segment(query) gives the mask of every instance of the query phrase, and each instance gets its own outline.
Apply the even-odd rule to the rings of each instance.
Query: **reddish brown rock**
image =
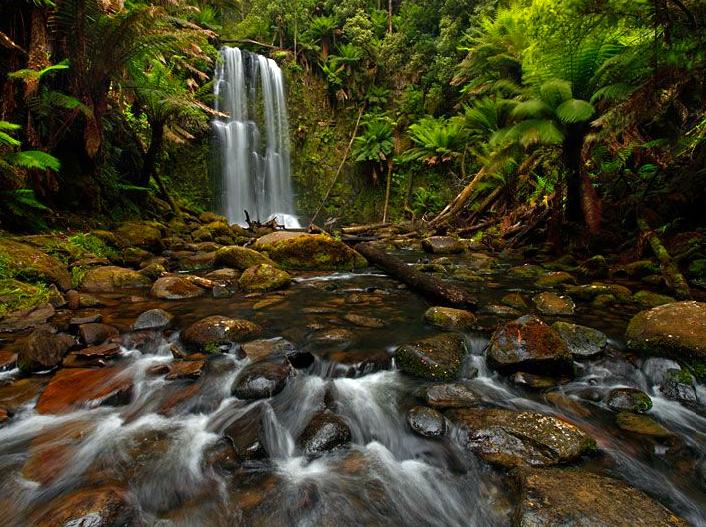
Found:
[[[68,350],[75,342],[73,337],[63,334],[54,334],[51,330],[39,328],[34,331],[29,335],[17,340],[14,344],[14,348],[17,353],[17,366],[24,372],[32,372],[48,370],[57,366],[61,361]]]
[[[100,344],[111,338],[119,335],[119,331],[115,327],[101,323],[89,323],[80,325],[79,332],[82,340],[86,345]]]
[[[176,361],[171,364],[170,371],[166,377],[168,380],[172,380],[186,378],[197,378],[201,375],[205,362],[202,360],[195,360],[191,361]]]
[[[104,527],[122,525],[131,525],[134,512],[130,504],[125,490],[115,485],[105,485],[99,487],[87,488],[76,490],[67,495],[60,495],[44,507],[30,514],[29,522],[25,524],[37,527],[78,526]]]
[[[58,414],[70,412],[81,408],[101,406],[127,404],[132,394],[133,384],[131,379],[121,376],[122,370],[117,368],[105,368],[103,369],[65,369],[57,372],[46,387],[39,398],[36,407],[37,412],[41,414]]]

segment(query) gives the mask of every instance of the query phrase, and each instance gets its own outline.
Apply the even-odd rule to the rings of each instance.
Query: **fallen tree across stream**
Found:
[[[353,247],[370,262],[383,270],[429,300],[445,306],[468,308],[473,309],[477,307],[477,300],[472,294],[461,288],[429,275],[418,271],[400,259],[385,252],[372,242],[361,242]]]

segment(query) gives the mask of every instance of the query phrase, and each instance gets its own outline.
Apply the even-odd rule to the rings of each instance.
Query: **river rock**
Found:
[[[667,398],[678,402],[687,406],[693,406],[697,405],[698,401],[696,390],[694,384],[694,377],[686,370],[674,368],[667,371],[664,379],[659,387],[659,391]]]
[[[250,321],[239,319],[233,319],[219,315],[213,315],[193,323],[181,333],[181,339],[185,346],[194,352],[203,352],[212,353],[218,351],[219,347],[244,340],[248,340],[257,336],[262,331],[261,327]]]
[[[427,404],[432,407],[441,409],[454,408],[462,408],[478,406],[481,401],[480,396],[466,383],[461,382],[459,383],[435,384],[427,387],[424,391],[424,397]]]
[[[141,268],[139,272],[151,280],[156,280],[168,273],[165,266],[160,263],[153,262]]]
[[[351,431],[347,423],[340,417],[327,410],[316,414],[314,416],[301,433],[297,441],[299,447],[306,456],[317,456],[329,451],[346,446],[351,442]]]
[[[645,290],[642,290],[637,292],[632,296],[636,304],[643,308],[651,308],[675,302],[675,298]]]
[[[573,315],[575,308],[575,304],[569,297],[556,295],[555,293],[549,292],[543,292],[534,296],[532,300],[540,313],[548,315]]]
[[[34,279],[55,284],[62,290],[67,290],[71,288],[71,277],[65,265],[59,260],[30,245],[6,239],[0,239],[0,257],[10,272],[20,273],[26,279]]]
[[[414,432],[424,437],[437,439],[446,434],[447,427],[445,417],[435,409],[422,406],[417,406],[410,409],[406,416],[407,423]]]
[[[11,349],[0,349],[0,372],[9,370],[13,369],[16,365],[17,358],[17,354],[15,350]]]
[[[161,249],[161,228],[156,223],[148,222],[138,222],[132,221],[123,223],[115,230],[116,240],[119,246],[124,247],[136,247],[144,249],[155,250]]]
[[[415,376],[431,380],[445,380],[455,378],[460,372],[463,357],[466,352],[464,340],[459,334],[442,334],[401,346],[395,351],[395,358],[398,366],[405,372]]]
[[[89,269],[84,276],[80,284],[80,290],[94,293],[109,292],[126,289],[136,289],[149,287],[152,284],[149,278],[131,269],[113,266],[103,266]]]
[[[535,281],[535,285],[539,287],[550,288],[565,284],[576,284],[576,278],[568,272],[560,271],[554,271],[542,275]]]
[[[636,414],[628,411],[622,411],[616,417],[616,422],[619,428],[632,433],[659,438],[668,438],[672,436],[671,432],[664,427],[649,416]]]
[[[310,234],[282,231],[278,231],[263,236],[256,241],[253,248],[266,254],[274,261],[285,269],[306,270],[351,270],[367,266],[367,261],[358,253],[343,243],[325,234]]]
[[[607,345],[607,336],[600,331],[589,327],[562,321],[558,321],[552,324],[552,329],[556,331],[568,347],[570,353],[576,359],[585,359],[594,357],[604,351]]]
[[[433,236],[422,240],[422,247],[426,252],[436,254],[457,254],[464,251],[464,245],[457,239],[450,236]]]
[[[111,338],[119,335],[119,331],[114,327],[107,324],[99,323],[87,323],[79,326],[79,331],[82,341],[87,345],[100,344]]]
[[[75,339],[69,335],[63,334],[54,334],[50,329],[38,328],[29,335],[19,339],[14,343],[13,348],[17,354],[17,366],[23,373],[28,373],[52,369],[59,364],[71,346],[75,344]]]
[[[185,361],[176,361],[171,364],[169,368],[169,372],[166,376],[166,380],[187,379],[194,379],[200,377],[206,361],[200,360],[187,360]]]
[[[191,281],[181,276],[173,275],[160,278],[154,283],[150,292],[151,296],[161,299],[170,300],[178,300],[198,297],[205,294],[205,290],[195,285]]]
[[[540,391],[549,389],[555,387],[557,384],[557,379],[550,377],[520,371],[513,373],[510,377],[510,381],[516,385],[520,386],[526,389]]]
[[[236,283],[239,278],[241,274],[241,271],[231,268],[226,267],[226,268],[217,269],[206,274],[204,277],[215,282],[222,283],[227,285]]]
[[[352,324],[359,327],[370,328],[382,328],[388,326],[387,322],[379,318],[373,317],[352,313],[347,313],[342,316],[343,319]]]
[[[231,389],[231,393],[240,399],[251,400],[255,400],[274,396],[283,390],[286,385],[287,380],[292,373],[291,368],[286,365],[268,362],[258,362],[244,367],[235,379]]]
[[[542,374],[571,374],[573,369],[572,358],[567,346],[558,334],[540,319],[531,315],[526,315],[497,329],[492,336],[486,352],[486,357],[490,366],[502,372],[522,371],[535,372]]]
[[[238,281],[238,285],[241,290],[245,292],[265,292],[283,288],[289,285],[292,277],[288,273],[266,263],[261,263],[248,268],[244,271]]]
[[[512,278],[528,280],[532,279],[536,279],[546,273],[545,269],[541,266],[533,264],[524,264],[520,266],[513,267],[507,270],[506,274]]]
[[[525,310],[528,306],[521,294],[517,293],[508,293],[501,298],[501,304],[520,310]]]
[[[437,306],[428,309],[424,314],[424,320],[429,324],[438,328],[448,330],[456,330],[461,331],[470,329],[474,326],[476,319],[475,315],[469,311],[466,310]]]
[[[132,397],[133,383],[131,379],[124,375],[124,371],[120,368],[80,369],[60,369],[52,378],[38,399],[36,406],[36,411],[41,414],[60,414],[67,413],[80,409],[105,405],[112,406],[127,404]]]
[[[258,404],[239,416],[224,428],[223,435],[231,441],[239,459],[246,460],[262,459],[268,457],[267,445],[265,433],[265,428],[267,425],[267,417],[265,409],[262,404]]]
[[[574,286],[569,286],[566,290],[567,294],[584,301],[590,301],[600,296],[607,296],[612,295],[616,301],[629,304],[632,300],[632,293],[628,288],[617,284],[607,284],[599,282],[595,282],[591,284]]]
[[[515,525],[526,527],[576,527],[580,526],[641,527],[685,527],[689,525],[646,495],[622,481],[576,469],[531,469],[519,473],[521,492],[521,498],[515,514],[516,521]]]
[[[52,305],[47,303],[34,308],[30,308],[11,312],[5,316],[0,318],[0,333],[5,332],[18,332],[27,329],[43,325],[52,317],[56,314],[56,310]]]
[[[606,399],[606,404],[612,409],[616,411],[628,411],[636,413],[642,413],[646,412],[652,408],[652,402],[649,396],[640,390],[633,388],[615,388],[610,391]]]
[[[557,417],[527,411],[523,412],[501,409],[468,409],[447,410],[446,416],[468,433],[467,446],[485,460],[508,468],[522,466],[546,466],[573,461],[585,453],[595,450],[596,445],[594,440],[577,427]]]
[[[224,266],[242,271],[250,267],[261,264],[268,264],[274,266],[274,262],[260,252],[245,247],[235,246],[228,246],[217,249],[214,261],[215,265]]]
[[[648,353],[670,355],[676,358],[683,358],[706,359],[706,302],[685,301],[662,305],[639,313],[631,319],[626,332],[627,344],[629,348]]]
[[[155,308],[144,312],[139,315],[133,324],[133,330],[155,329],[160,330],[170,327],[174,319],[174,315],[160,308]]]

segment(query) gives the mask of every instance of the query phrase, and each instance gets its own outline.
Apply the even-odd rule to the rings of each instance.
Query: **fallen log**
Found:
[[[421,273],[401,260],[387,253],[371,242],[357,243],[354,248],[369,261],[406,285],[411,289],[418,292],[431,301],[442,305],[475,309],[477,305],[477,299],[467,291],[459,287],[447,283],[443,280]]]
[[[357,234],[390,226],[390,223],[371,223],[373,224],[359,225],[355,225],[347,227],[342,227],[341,231],[346,234]]]
[[[691,295],[688,284],[667,250],[662,243],[655,231],[651,229],[645,218],[638,218],[637,223],[642,234],[648,242],[659,261],[661,272],[666,284],[675,294],[678,299],[691,299]]]

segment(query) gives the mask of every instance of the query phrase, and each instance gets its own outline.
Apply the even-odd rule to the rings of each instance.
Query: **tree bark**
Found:
[[[581,223],[584,220],[582,212],[581,197],[581,175],[580,177],[581,154],[583,142],[583,134],[570,128],[566,133],[566,138],[563,145],[564,163],[567,172],[566,179],[566,219],[571,222]]]
[[[452,217],[461,210],[470,198],[479,183],[485,175],[485,170],[481,168],[470,183],[460,192],[454,200],[450,203],[434,218],[430,222],[430,226],[436,226]]]
[[[392,276],[405,284],[411,289],[418,292],[431,301],[443,305],[475,309],[477,305],[477,299],[467,291],[439,279],[417,271],[398,258],[388,254],[371,242],[362,242],[353,247],[371,263],[379,267]]]
[[[391,189],[391,183],[393,164],[392,159],[388,157],[387,162],[387,174],[386,189],[384,207],[383,214],[382,223],[386,223],[389,205]]]
[[[662,275],[668,287],[675,293],[676,297],[683,300],[692,298],[688,284],[675,263],[657,235],[644,218],[638,218],[637,222],[640,230],[649,243],[652,249],[659,261]]]

